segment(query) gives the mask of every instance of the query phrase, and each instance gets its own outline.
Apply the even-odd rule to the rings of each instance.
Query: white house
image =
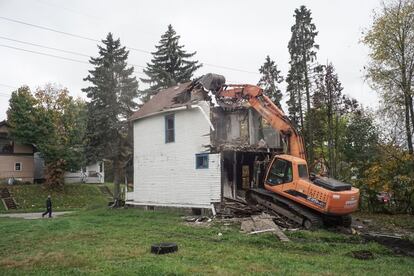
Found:
[[[103,184],[104,182],[105,177],[104,166],[104,162],[102,161],[98,161],[98,162],[90,164],[83,168],[77,171],[69,171],[65,172],[64,177],[64,182],[67,183],[82,183],[99,184]]]
[[[191,83],[185,83],[160,91],[129,119],[133,122],[134,148],[134,191],[127,194],[127,204],[151,206],[167,206],[201,208],[214,208],[214,204],[221,202],[224,197],[235,198],[243,195],[245,190],[249,188],[253,179],[263,173],[263,163],[273,151],[281,150],[280,135],[261,120],[260,114],[249,108],[240,108],[236,110],[226,110],[220,107],[215,107],[211,102],[207,92]]]
[[[81,183],[100,184],[104,183],[105,174],[104,163],[103,161],[98,161],[98,162],[90,164],[76,171],[66,171],[64,175],[64,183]],[[36,181],[40,181],[44,179],[44,175],[45,167],[44,160],[41,156],[39,152],[34,154],[34,178]]]

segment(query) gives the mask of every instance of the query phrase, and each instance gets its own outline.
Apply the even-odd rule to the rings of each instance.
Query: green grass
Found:
[[[0,275],[54,275],[77,274],[122,275],[155,275],[198,274],[229,275],[252,274],[284,275],[414,275],[414,258],[394,256],[388,249],[375,243],[364,244],[357,236],[347,236],[322,230],[313,232],[301,231],[287,233],[292,242],[283,244],[271,234],[255,235],[240,234],[238,225],[228,226],[217,224],[210,227],[189,226],[182,221],[179,214],[166,211],[147,212],[139,209],[114,210],[106,209],[94,209],[75,213],[55,219],[27,220],[0,218]],[[170,241],[179,244],[179,251],[173,254],[156,256],[150,253],[150,244]],[[348,255],[352,250],[370,250],[376,257],[372,260],[356,260]]]
[[[45,202],[48,195],[51,194],[53,206],[54,211],[58,211],[100,206],[105,206],[107,203],[107,199],[101,192],[97,186],[93,184],[66,184],[62,191],[47,191],[42,185],[36,184],[31,185],[21,185],[7,186],[10,192],[18,204],[18,211],[23,211],[27,212],[32,211],[39,211],[45,209]],[[16,210],[10,210],[10,212],[16,212]],[[4,211],[1,208],[0,211]]]

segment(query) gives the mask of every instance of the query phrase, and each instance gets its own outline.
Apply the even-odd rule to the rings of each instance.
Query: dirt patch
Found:
[[[364,239],[368,241],[374,241],[392,250],[395,254],[414,257],[414,244],[412,241],[402,238],[398,237],[379,234],[374,234],[366,233],[368,234],[363,234]]]
[[[358,251],[354,251],[350,252],[350,255],[354,258],[362,260],[367,260],[374,259],[374,256],[372,252],[367,250],[360,250]]]

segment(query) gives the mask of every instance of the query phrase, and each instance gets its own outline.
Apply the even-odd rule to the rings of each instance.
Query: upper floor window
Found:
[[[0,153],[13,153],[13,144],[11,140],[7,139],[1,139],[1,136],[0,138]]]
[[[15,171],[21,171],[22,169],[22,164],[20,162],[16,162],[15,165]]]
[[[165,143],[175,142],[175,121],[174,114],[169,115],[165,116]]]

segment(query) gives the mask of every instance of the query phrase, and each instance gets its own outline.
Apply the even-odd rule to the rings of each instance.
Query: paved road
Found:
[[[19,218],[28,219],[42,219],[42,213],[40,212],[38,213],[16,213],[0,214],[0,217]],[[72,211],[63,211],[61,212],[53,212],[52,215],[55,218],[61,215],[72,213]],[[46,217],[45,218],[46,220]]]

